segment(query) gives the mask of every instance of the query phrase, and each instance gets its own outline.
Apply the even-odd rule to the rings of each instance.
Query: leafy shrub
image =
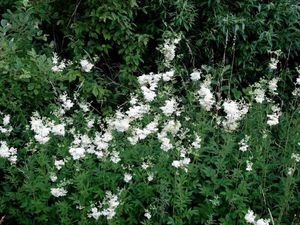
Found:
[[[3,135],[0,150],[2,156],[0,163],[2,175],[0,213],[5,215],[4,222],[19,224],[68,224],[72,223],[91,224],[250,224],[246,221],[256,220],[255,224],[272,224],[273,219],[276,224],[298,224],[300,220],[298,209],[299,201],[299,128],[300,122],[297,116],[299,112],[300,78],[293,75],[294,91],[290,94],[295,102],[285,111],[281,110],[282,105],[278,104],[279,95],[277,85],[281,80],[262,80],[249,87],[250,93],[246,96],[241,95],[237,101],[222,97],[217,81],[213,75],[215,69],[209,66],[202,66],[200,70],[189,71],[175,63],[175,48],[181,38],[177,36],[175,40],[167,39],[161,50],[164,57],[164,69],[157,74],[151,73],[138,77],[139,89],[133,92],[127,108],[120,109],[111,117],[102,118],[76,92],[73,99],[62,93],[56,103],[48,106],[49,114],[34,113],[31,117],[27,129],[22,132],[30,139],[25,146],[19,146],[18,150],[11,149],[14,144],[9,135],[13,135],[13,130]],[[11,125],[6,117],[3,121],[3,128]],[[88,71],[87,63],[81,63],[82,69]],[[273,72],[276,65],[271,61]]]

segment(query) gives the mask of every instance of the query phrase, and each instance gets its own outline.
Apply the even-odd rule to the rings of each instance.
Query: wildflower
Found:
[[[10,162],[11,164],[15,164],[17,160],[17,149],[12,147],[9,147],[5,141],[1,141],[0,144],[1,144],[0,147],[0,157],[3,158],[7,158]]]
[[[147,178],[147,179],[149,182],[153,181],[154,178],[154,174],[152,173],[150,173]]]
[[[85,149],[81,147],[73,147],[69,149],[69,152],[72,156],[73,160],[77,160],[84,157],[85,155]]]
[[[296,163],[297,162],[300,162],[300,154],[292,153],[291,159],[294,159]]]
[[[240,141],[239,144],[240,145],[239,150],[243,152],[247,151],[249,146],[248,143],[248,142],[250,138],[250,136],[246,135],[245,138]]]
[[[61,197],[66,196],[67,192],[67,190],[66,190],[62,187],[58,188],[51,188],[51,194],[55,197]]]
[[[247,166],[246,167],[246,171],[250,171],[248,172],[252,171],[253,163],[249,160],[246,161]]]
[[[112,151],[111,156],[111,160],[113,163],[117,163],[121,160],[119,154],[120,153],[116,151]]]
[[[93,217],[94,219],[98,220],[100,216],[105,216],[108,220],[112,219],[115,215],[116,213],[116,209],[120,203],[119,204],[118,196],[116,195],[114,195],[110,192],[106,192],[106,196],[102,203],[101,202],[100,207],[101,209],[104,205],[107,206],[107,207],[100,211],[98,208],[93,205],[91,209],[91,211],[88,215],[89,218]]]
[[[10,115],[8,114],[9,115],[5,115],[3,119],[3,125],[6,126],[10,123]]]
[[[59,59],[56,53],[53,53],[52,61],[53,65],[54,66],[50,69],[54,72],[62,72],[65,68],[66,67],[65,62],[64,60],[60,62],[59,63]]]
[[[95,207],[93,207],[92,206],[91,211],[88,215],[89,218],[92,217],[97,220],[98,220],[101,214],[99,210]]]
[[[199,100],[200,104],[206,111],[210,111],[215,102],[215,99],[210,89],[210,82],[206,83],[201,84],[200,89],[198,92],[200,98]]]
[[[201,71],[197,70],[193,70],[193,71],[190,75],[190,77],[192,81],[196,81],[200,80],[201,76]]]
[[[148,219],[151,219],[151,215],[149,211],[150,210],[145,210],[144,216]]]
[[[192,144],[193,147],[197,149],[201,147],[201,139],[196,133],[196,137],[193,143]]]
[[[277,65],[279,62],[279,60],[275,58],[271,58],[271,62],[269,64],[269,68],[272,70],[276,70],[277,69]]]
[[[256,225],[269,225],[270,220],[268,219],[269,220],[264,219],[260,219],[256,221]]]
[[[162,74],[162,77],[163,81],[169,81],[173,78],[174,74],[174,70],[170,70],[172,71],[169,71],[165,73]]]
[[[57,177],[55,174],[51,174],[53,175],[50,175],[50,179],[52,182],[56,182],[58,178]]]
[[[63,94],[59,96],[59,100],[62,102],[62,106],[64,110],[70,110],[74,105],[74,104],[67,95],[65,92],[64,94]]]
[[[261,88],[256,88],[253,92],[254,97],[256,102],[258,103],[262,103],[265,99],[265,90]]]
[[[81,60],[80,59],[80,64],[82,68],[85,72],[90,72],[91,70],[94,66],[94,65],[87,60],[85,59]]]
[[[57,135],[64,136],[65,134],[65,124],[57,124],[59,125],[54,125],[51,130],[52,133]]]
[[[224,110],[226,114],[226,119],[227,120],[223,121],[223,125],[228,131],[232,131],[236,129],[238,127],[239,123],[239,122],[248,111],[248,106],[245,104],[230,100],[228,100],[223,103]]]
[[[127,184],[128,183],[132,180],[132,175],[131,175],[127,173],[125,173],[124,176],[124,180]]]
[[[55,160],[54,164],[57,170],[60,170],[65,164],[64,160]]]
[[[246,222],[248,223],[255,224],[255,218],[256,216],[253,211],[249,209],[247,213],[244,218],[245,218]]]
[[[279,122],[279,117],[281,116],[281,112],[279,107],[274,105],[271,109],[272,109],[272,114],[268,114],[267,116],[268,118],[267,123],[269,126],[273,126],[278,124]]]
[[[277,94],[277,89],[278,85],[277,84],[279,80],[278,78],[274,78],[270,80],[268,86],[268,87],[272,94]]]
[[[165,103],[165,106],[161,107],[160,108],[166,116],[170,116],[176,111],[177,107],[177,103],[175,99],[173,97],[171,100],[167,100]]]

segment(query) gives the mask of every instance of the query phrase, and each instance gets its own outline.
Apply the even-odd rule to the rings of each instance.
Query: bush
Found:
[[[15,143],[9,136],[14,134],[14,130],[6,132],[2,139],[0,151],[2,157],[0,163],[2,172],[0,213],[5,215],[4,221],[8,223],[23,224],[68,224],[72,223],[89,224],[228,224],[246,224],[254,218],[262,224],[272,224],[273,219],[276,224],[298,224],[299,187],[299,118],[295,115],[299,114],[299,77],[294,76],[295,87],[292,95],[294,101],[285,112],[278,103],[280,96],[277,91],[278,80],[262,80],[249,87],[249,96],[241,96],[237,101],[222,97],[217,82],[212,75],[216,71],[211,66],[202,66],[201,70],[188,71],[174,62],[175,47],[181,37],[176,36],[175,40],[167,39],[160,51],[165,55],[163,70],[156,74],[152,73],[138,77],[139,89],[133,92],[127,108],[120,109],[111,118],[101,118],[93,108],[76,94],[71,100],[65,93],[59,96],[56,104],[49,105],[47,114],[35,113],[31,116],[27,129],[23,131],[28,138],[27,144],[14,149]],[[10,124],[7,115],[3,122],[3,128],[8,128]],[[81,63],[83,70],[88,70],[87,64]]]

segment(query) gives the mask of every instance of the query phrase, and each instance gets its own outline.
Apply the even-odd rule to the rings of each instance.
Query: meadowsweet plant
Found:
[[[300,130],[299,108],[292,104],[279,102],[280,94],[277,89],[281,77],[266,78],[249,85],[249,92],[242,95],[238,99],[220,92],[218,78],[208,70],[209,66],[187,69],[176,64],[176,53],[180,51],[179,44],[185,40],[174,33],[175,38],[165,40],[159,48],[164,57],[160,71],[143,74],[136,79],[140,87],[132,91],[130,98],[111,115],[103,116],[92,102],[87,102],[80,94],[80,90],[74,93],[64,90],[57,89],[56,98],[46,111],[35,111],[28,119],[26,128],[21,132],[27,141],[21,144],[14,142],[16,123],[13,115],[3,114],[0,150],[0,172],[3,176],[1,183],[0,216],[4,215],[4,222],[10,224],[172,224],[252,224],[257,225],[300,224],[299,205],[299,154]],[[68,68],[68,63],[54,55],[52,60],[53,67],[48,69],[55,74],[63,73],[69,70],[92,74],[97,69],[91,60],[84,59],[71,63],[75,68]],[[295,74],[295,85],[291,94],[298,105],[295,90],[299,89],[298,74]],[[271,59],[271,71],[279,69]]]

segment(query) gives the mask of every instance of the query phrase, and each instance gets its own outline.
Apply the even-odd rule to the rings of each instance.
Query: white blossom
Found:
[[[196,81],[200,80],[201,76],[201,71],[198,70],[194,70],[190,75],[190,77],[192,81]]]
[[[125,173],[124,176],[124,180],[127,184],[128,183],[132,180],[132,175],[127,173]]]
[[[245,219],[247,223],[255,224],[255,220],[256,216],[253,211],[249,209],[246,215],[245,214]]]
[[[85,72],[90,72],[91,70],[94,66],[94,65],[87,60],[85,59],[81,60],[80,59],[80,64],[82,68]]]
[[[61,187],[59,188],[51,188],[51,194],[55,197],[61,197],[66,196],[67,192],[67,190],[65,188]]]

